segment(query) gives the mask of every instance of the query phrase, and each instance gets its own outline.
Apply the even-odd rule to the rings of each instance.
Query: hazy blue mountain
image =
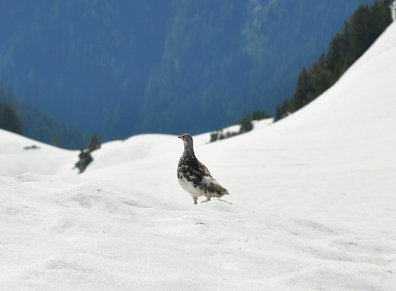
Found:
[[[51,144],[53,144],[64,148],[77,149],[85,147],[88,138],[77,129],[64,123],[55,120],[51,114],[41,111],[34,106],[15,96],[11,89],[0,81],[0,103],[4,103],[11,106],[15,109],[15,112],[22,124],[22,132],[16,131],[15,132],[34,139]]]
[[[103,0],[99,1],[91,0],[20,0],[1,2],[0,79],[9,85],[17,94],[41,109],[48,111],[58,119],[65,121],[87,132],[95,132],[107,139],[146,131],[176,133],[184,131],[194,133],[222,126],[255,109],[273,110],[280,101],[292,94],[296,78],[301,67],[314,61],[326,48],[333,34],[341,28],[345,19],[360,3],[373,1],[353,0],[303,0],[299,1],[281,0],[202,0],[198,1],[178,0]]]

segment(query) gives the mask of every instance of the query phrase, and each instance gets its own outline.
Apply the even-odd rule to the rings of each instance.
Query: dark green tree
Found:
[[[240,128],[239,133],[244,133],[252,130],[253,129],[253,125],[250,119],[245,117],[240,120]]]
[[[16,133],[21,134],[23,133],[22,124],[13,107],[9,105],[4,103],[0,103],[0,128]]]
[[[285,99],[282,103],[282,105],[276,107],[276,113],[274,119],[276,121],[277,121],[285,117],[290,113],[292,112],[292,108],[291,101],[290,99]]]
[[[75,164],[75,167],[73,168],[78,168],[80,174],[85,171],[85,170],[89,164],[93,161],[93,159],[91,155],[89,150],[85,150],[81,149],[80,148],[79,159]]]
[[[293,98],[293,111],[295,111],[303,107],[304,106],[308,103],[308,94],[309,94],[311,90],[309,82],[309,78],[306,70],[305,67],[300,71],[298,78]]]
[[[256,110],[249,114],[244,116],[240,119],[239,119],[237,123],[240,124],[240,128],[239,133],[244,133],[249,131],[253,129],[253,126],[252,121],[255,120],[260,120],[273,117],[266,111],[264,110]]]
[[[95,150],[100,148],[102,142],[100,137],[95,133],[93,134],[92,134],[89,141],[88,148],[89,152],[91,152]]]

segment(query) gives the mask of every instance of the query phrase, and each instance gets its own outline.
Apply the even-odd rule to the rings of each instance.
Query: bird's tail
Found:
[[[225,190],[221,192],[223,193],[221,194],[226,195],[230,195],[230,194],[227,189],[223,188]]]

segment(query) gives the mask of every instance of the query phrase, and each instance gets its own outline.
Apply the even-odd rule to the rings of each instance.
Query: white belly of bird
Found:
[[[189,193],[194,197],[195,196],[202,196],[206,194],[202,191],[201,191],[199,187],[194,187],[194,184],[191,182],[187,180],[183,177],[178,179],[179,183],[183,189]]]

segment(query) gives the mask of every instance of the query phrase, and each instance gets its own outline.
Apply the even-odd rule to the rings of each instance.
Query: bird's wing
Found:
[[[209,171],[206,166],[202,164],[202,163],[198,161],[199,170],[203,173],[204,176],[207,176],[212,177]]]

